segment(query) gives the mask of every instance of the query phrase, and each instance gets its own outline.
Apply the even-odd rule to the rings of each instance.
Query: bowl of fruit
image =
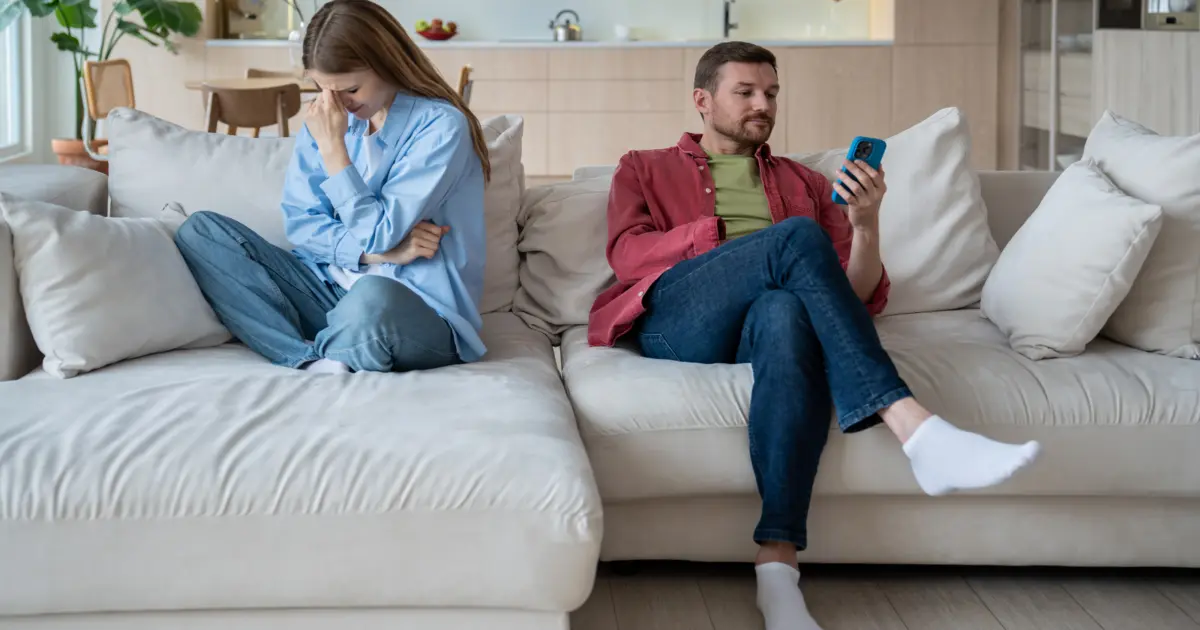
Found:
[[[426,39],[437,41],[442,41],[447,40],[453,37],[457,34],[457,26],[455,22],[449,22],[443,23],[442,19],[434,19],[431,21],[420,20],[416,25],[416,32]]]

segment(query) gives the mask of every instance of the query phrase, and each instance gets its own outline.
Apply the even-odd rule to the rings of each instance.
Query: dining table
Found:
[[[305,77],[290,78],[286,77],[259,77],[257,78],[223,78],[189,81],[185,82],[186,89],[199,91],[203,90],[205,85],[217,88],[248,89],[257,89],[274,87],[294,83],[299,85],[301,93],[317,93],[321,91],[312,80]]]

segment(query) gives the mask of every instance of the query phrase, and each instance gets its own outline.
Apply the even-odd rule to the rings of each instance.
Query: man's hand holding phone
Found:
[[[406,265],[419,258],[432,259],[440,247],[440,241],[444,235],[450,231],[450,226],[439,226],[427,220],[414,226],[407,236],[394,248],[383,254],[363,254],[360,261],[364,264],[390,263],[398,265]]]
[[[863,160],[844,160],[844,170],[838,173],[838,179],[834,184],[834,190],[848,202],[847,217],[855,231],[877,231],[879,223],[879,212],[882,200],[887,190],[884,171],[881,165],[879,169],[873,168]]]

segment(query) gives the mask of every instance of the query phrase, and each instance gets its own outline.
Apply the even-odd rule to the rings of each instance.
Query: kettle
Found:
[[[571,9],[567,9],[559,12],[550,23],[550,28],[553,32],[554,36],[554,41],[558,42],[573,41],[582,41],[582,30],[579,24],[580,19],[577,13]],[[574,16],[575,20],[573,25],[569,18],[560,24],[559,20],[565,14],[570,14]]]

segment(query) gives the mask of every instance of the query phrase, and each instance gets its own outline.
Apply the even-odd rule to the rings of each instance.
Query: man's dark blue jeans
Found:
[[[803,549],[807,546],[806,520],[819,459],[828,437],[833,406],[837,406],[837,422],[844,433],[860,431],[881,422],[876,412],[911,395],[881,344],[872,319],[850,283],[827,234],[815,221],[806,218],[790,218],[771,227],[724,244],[705,254],[678,264],[661,276],[646,297],[647,310],[634,330],[645,357],[699,363],[751,363],[754,379],[748,422],[750,455],[763,509],[754,537],[756,542],[784,541]]]

